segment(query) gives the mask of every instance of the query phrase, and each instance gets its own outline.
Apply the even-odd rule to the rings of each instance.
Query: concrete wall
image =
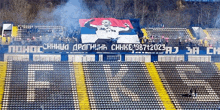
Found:
[[[61,55],[59,54],[56,55],[52,54],[33,54],[33,61],[61,61]]]
[[[4,61],[29,61],[29,54],[4,54]]]
[[[184,55],[158,55],[158,61],[184,61]]]
[[[86,55],[82,54],[84,55],[68,55],[68,61],[71,62],[84,62],[91,61],[95,61],[95,54],[91,55]]]
[[[147,62],[151,62],[151,55],[125,55],[125,61],[134,61]]]
[[[211,55],[188,55],[188,61],[195,62],[211,62]]]

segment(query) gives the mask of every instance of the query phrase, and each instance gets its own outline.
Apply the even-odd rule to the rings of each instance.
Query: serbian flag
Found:
[[[99,39],[112,39],[117,40],[117,43],[140,43],[137,35],[135,32],[130,20],[120,20],[113,18],[92,18],[90,19],[80,19],[79,21],[81,29],[81,35],[82,43],[94,43]]]

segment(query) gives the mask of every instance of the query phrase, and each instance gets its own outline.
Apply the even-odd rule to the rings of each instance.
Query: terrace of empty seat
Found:
[[[208,33],[210,37],[214,38],[218,38],[220,35],[220,29],[216,28],[206,28],[206,30]]]
[[[153,36],[160,36],[158,37],[164,36],[165,38],[168,37],[170,39],[176,39],[180,38],[185,39],[189,39],[190,37],[189,33],[188,33],[186,28],[146,28],[147,34],[148,32],[148,37]]]
[[[188,41],[186,42],[185,40],[189,40],[191,38],[189,33],[188,33],[186,28],[146,28],[145,31],[146,29],[147,37],[148,37],[150,42],[158,43],[160,42],[165,44],[166,42],[167,46],[183,46],[188,45],[186,44],[190,42]]]
[[[162,102],[161,101],[159,96],[155,89],[148,72],[146,67],[144,63],[138,62],[84,62],[83,65],[85,75],[85,79],[88,92],[89,99],[90,101],[91,109],[165,109]]]
[[[208,35],[206,36],[210,38],[208,39],[212,39],[207,42],[213,46],[215,46],[219,47],[220,45],[220,38],[219,40],[220,33],[220,29],[218,28],[207,28],[203,31]]]
[[[79,109],[79,107],[75,83],[75,77],[73,69],[73,64],[68,62],[8,62],[8,66],[6,78],[5,83],[5,88],[2,109],[5,110],[21,110],[25,109],[29,110],[32,109],[39,110],[48,109],[53,110],[57,109],[62,110],[67,110]]]
[[[177,109],[218,109],[220,100],[220,87],[218,83],[220,82],[220,77],[218,74],[218,70],[214,64],[209,62],[158,62],[154,62],[155,65],[163,83],[170,97],[174,104]],[[192,94],[190,93],[190,89],[192,89]],[[195,89],[196,91],[196,96],[195,93]],[[191,97],[189,96],[192,95]]]

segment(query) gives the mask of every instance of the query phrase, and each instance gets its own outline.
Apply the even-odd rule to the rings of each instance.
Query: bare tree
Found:
[[[210,27],[219,27],[219,17],[220,15],[218,10],[219,8],[219,3],[188,3],[183,0],[82,0],[85,8],[81,8],[89,12],[90,17],[102,17],[125,18],[129,18],[129,19],[133,18],[140,19],[140,24],[144,27],[156,27],[164,23],[166,27],[188,27],[192,24],[196,24],[201,26]],[[59,18],[53,16],[52,12],[56,9],[56,5],[65,5],[60,2],[62,1],[48,0],[6,0],[5,4],[7,4],[4,8],[0,9],[0,22],[7,21],[11,21],[17,24],[24,24],[36,22],[36,20],[42,22],[47,22],[54,18],[59,19]],[[64,4],[69,0],[62,0]]]
[[[28,12],[31,7],[26,0],[11,0],[10,4],[9,4],[8,8],[5,8],[1,9],[1,14],[3,22],[4,21],[11,21],[15,23],[15,24],[22,23],[24,24],[27,23],[28,19],[29,15],[28,17]]]

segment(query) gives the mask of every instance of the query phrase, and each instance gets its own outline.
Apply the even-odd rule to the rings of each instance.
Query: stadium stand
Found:
[[[152,43],[165,43],[169,46],[182,46],[186,44],[187,45],[195,39],[192,35],[190,31],[188,29],[184,28],[144,28],[145,29],[142,29],[143,34],[144,32],[144,38],[149,40]]]
[[[190,30],[188,28],[187,30],[188,34],[189,34],[191,39],[196,39],[192,34]]]
[[[41,26],[25,25],[18,25],[17,37],[13,39],[15,40],[14,41],[13,43],[17,44],[21,43],[24,44],[28,43],[29,45],[31,44],[33,44],[31,45],[36,44],[40,45],[42,41],[45,42],[54,42],[54,40],[55,40],[59,41],[59,37],[60,38],[64,36],[64,29],[65,31],[64,27],[60,26]]]
[[[59,26],[41,26],[25,25],[18,25],[18,36],[35,36],[37,37],[45,35],[49,33],[53,33],[51,32],[54,31],[58,34],[59,34],[63,36],[64,33],[63,33],[65,29],[63,28],[65,27]]]
[[[203,29],[205,30],[203,30],[206,35],[206,39],[211,39],[211,38],[208,32],[206,31],[208,30]]]
[[[90,110],[89,99],[88,100],[87,90],[85,82],[85,78],[83,69],[82,64],[83,63],[77,62],[72,63],[74,64],[74,68],[76,80],[76,84],[78,96],[80,109],[85,110]]]
[[[174,110],[175,108],[173,104],[170,99],[169,94],[168,96],[167,92],[164,87],[162,83],[158,73],[156,69],[154,64],[151,62],[149,63],[145,63],[146,66],[148,70],[151,77],[152,81],[153,82],[158,93],[166,109],[170,109]]]
[[[156,36],[160,37],[162,36],[167,37],[171,39],[173,39],[181,37],[182,39],[186,39],[190,38],[190,35],[188,33],[186,28],[146,28],[146,30],[148,34],[148,36]]]
[[[219,97],[220,93],[218,83],[220,79],[218,70],[216,66],[212,63],[204,62],[156,62],[154,63],[163,83],[170,97],[174,104],[177,109],[217,109],[219,106]],[[192,91],[189,90],[192,89]]]
[[[64,43],[62,42],[71,43],[76,43],[77,41],[77,39],[76,39],[78,31],[74,32],[74,34],[70,35],[67,37],[65,32],[66,32],[65,28],[62,26],[44,26],[26,25],[19,25],[17,26],[13,26],[12,31],[11,38],[12,40],[9,39],[8,44],[11,43],[11,44],[22,45],[26,44],[31,45],[42,45],[42,43],[48,42]],[[6,40],[4,37],[2,42],[5,44]]]
[[[76,90],[74,73],[73,68],[73,64],[68,62],[21,62],[8,62],[7,73],[5,83],[5,88],[3,102],[2,106],[2,110],[5,110],[34,109],[79,109],[77,94]]]
[[[194,43],[196,42],[199,46],[210,47],[219,47],[219,43],[220,43],[218,36],[219,36],[220,29],[216,28],[209,28],[203,29],[201,27],[197,27],[193,28],[194,30],[194,32],[195,36],[199,38],[200,39],[194,40],[193,39]]]
[[[203,36],[195,36],[192,29],[180,28],[145,28],[141,29],[143,36],[138,37],[136,27],[132,27],[129,20],[119,20],[111,18],[107,20],[104,18],[98,18],[92,24],[97,26],[98,32],[105,32],[101,35],[110,34],[105,39],[97,38],[97,30],[84,27],[86,22],[92,19],[81,19],[81,29],[84,29],[83,34],[87,41],[94,40],[94,42],[84,43],[77,38],[71,38],[65,35],[65,28],[61,26],[44,26],[22,25],[15,26],[7,25],[11,28],[5,31],[6,37],[0,36],[0,60],[5,62],[0,62],[0,108],[3,110],[67,110],[100,110],[104,109],[139,110],[156,110],[160,109],[173,110],[189,110],[194,109],[201,110],[217,110],[220,106],[220,88],[219,84],[220,78],[220,63],[213,62],[220,62],[220,49],[217,45],[219,29],[212,29],[208,28],[204,30],[200,27],[194,27],[199,30],[197,35],[203,34]],[[114,27],[107,27],[101,23],[109,23],[108,20],[114,20]],[[126,33],[123,32],[119,33],[117,29],[128,29]],[[114,42],[119,39],[124,40],[129,42]],[[98,40],[107,41],[101,43],[95,42]],[[212,39],[206,39],[208,35]],[[118,34],[121,38],[116,38]],[[128,34],[131,30],[132,34]],[[77,29],[75,33],[79,32]],[[130,24],[130,26],[124,24]]]
[[[85,79],[88,91],[88,95],[90,100],[91,109],[165,109],[165,108],[158,95],[151,80],[150,76],[144,63],[138,62],[84,62],[83,64],[85,75]]]
[[[5,80],[6,73],[7,67],[7,62],[0,62],[0,109],[2,109],[2,102],[4,90]]]
[[[220,63],[215,63],[216,67],[217,65],[218,70],[220,70]]]
[[[5,45],[9,45],[11,40],[11,38],[9,37],[1,37],[0,35],[1,39],[1,44]]]
[[[215,38],[217,38],[220,34],[220,29],[216,28],[206,28],[205,31],[207,31],[210,37]]]
[[[205,29],[204,30],[204,31],[209,39],[210,39],[214,42],[212,42],[213,46],[219,47],[220,39],[219,41],[220,29],[216,28],[207,28]]]
[[[2,102],[2,110],[27,109],[84,109],[82,110],[97,109],[179,109],[217,109],[219,105],[219,98],[220,92],[218,83],[220,79],[219,72],[219,63],[205,62],[151,62],[147,63],[139,62],[85,62],[81,63],[77,62],[72,63],[70,62],[44,62],[16,61],[8,62],[3,62],[0,64],[1,74],[1,93],[2,95],[4,90],[4,96],[1,96]],[[190,88],[193,91],[190,93]],[[5,73],[7,73],[5,78]]]

